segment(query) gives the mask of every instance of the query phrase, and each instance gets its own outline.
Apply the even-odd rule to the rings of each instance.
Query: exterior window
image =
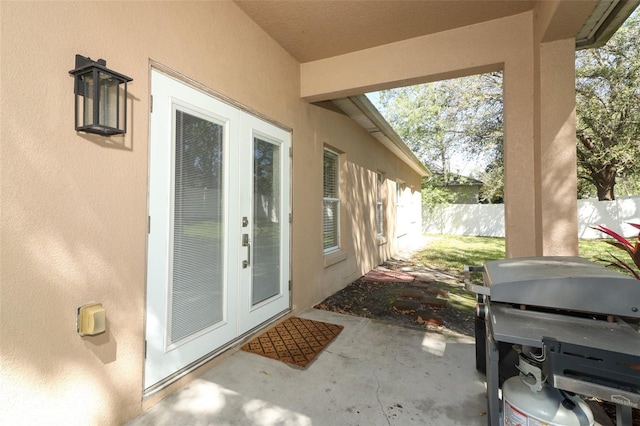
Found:
[[[325,148],[323,159],[324,172],[323,181],[323,248],[325,253],[339,250],[340,246],[340,198],[339,189],[340,185],[339,172],[339,155],[335,152]]]
[[[396,181],[396,229],[397,237],[404,236],[407,232],[407,223],[406,212],[404,202],[404,192],[406,187],[404,183],[400,181]]]
[[[377,236],[382,237],[384,233],[384,220],[383,197],[383,190],[384,176],[381,172],[376,172],[376,232]]]

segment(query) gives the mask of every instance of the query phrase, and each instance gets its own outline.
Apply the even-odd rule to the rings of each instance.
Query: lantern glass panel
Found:
[[[76,123],[83,127],[88,126],[93,126],[94,114],[93,115],[94,101],[94,76],[92,72],[88,72],[79,76],[78,81],[78,92],[76,96],[78,96],[78,105],[80,106],[77,110],[78,117],[76,119]]]
[[[119,91],[120,80],[116,78],[112,75],[104,72],[99,72],[99,100],[98,123],[99,127],[117,129],[121,120],[120,114],[121,114],[120,108]]]

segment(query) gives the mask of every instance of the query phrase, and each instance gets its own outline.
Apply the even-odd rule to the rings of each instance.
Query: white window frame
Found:
[[[340,153],[325,147],[323,150],[323,239],[322,237],[323,245],[323,253],[326,254],[339,251],[341,247],[341,217],[340,188],[341,184],[340,175],[340,168],[341,164],[340,159]],[[330,247],[324,247],[324,241],[325,217],[324,212],[326,203],[334,203],[337,207],[337,214],[334,219],[335,223],[335,229],[337,230],[336,237],[336,244]],[[327,152],[335,156],[336,168],[335,166],[336,171],[335,182],[336,197],[324,197],[324,187],[325,183],[324,174],[325,156]]]

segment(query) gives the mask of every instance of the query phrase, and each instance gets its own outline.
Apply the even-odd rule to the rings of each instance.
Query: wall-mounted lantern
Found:
[[[99,58],[97,62],[80,55],[76,55],[76,68],[68,72],[74,76],[75,108],[75,130],[104,135],[126,134],[127,104],[127,83],[133,79],[108,69],[105,60]]]

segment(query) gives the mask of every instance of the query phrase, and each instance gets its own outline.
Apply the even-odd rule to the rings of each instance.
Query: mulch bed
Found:
[[[474,314],[472,309],[462,309],[450,300],[451,295],[465,293],[462,282],[447,274],[415,265],[409,261],[391,259],[380,266],[319,303],[314,308],[350,315],[386,321],[405,327],[422,330],[438,330],[443,332],[452,331],[470,336],[474,336]]]

